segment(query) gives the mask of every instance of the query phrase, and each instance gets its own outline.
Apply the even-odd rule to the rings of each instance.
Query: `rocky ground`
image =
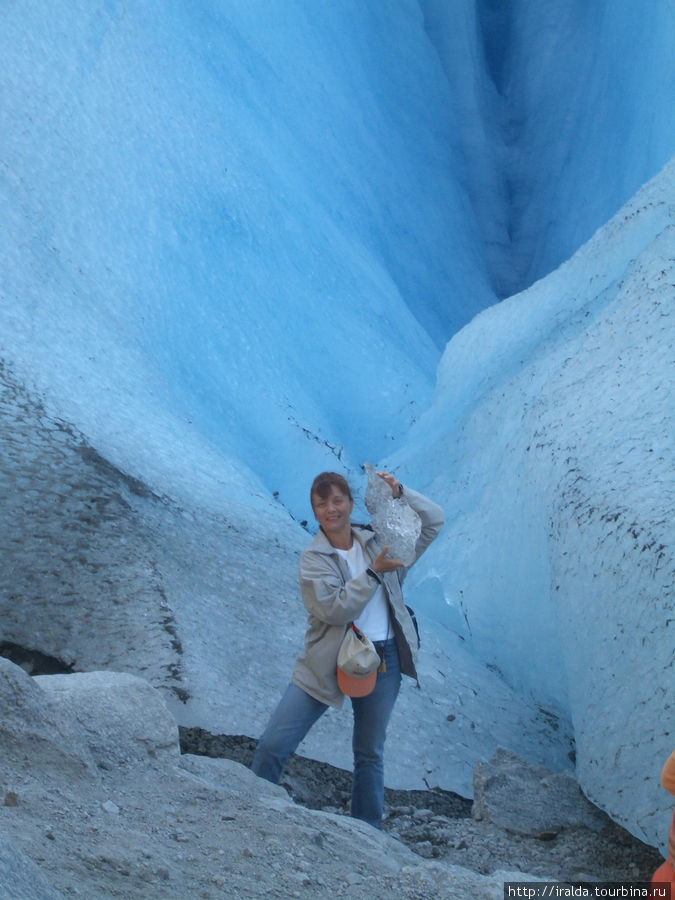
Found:
[[[662,859],[658,851],[635,838],[598,810],[598,829],[582,825],[542,831],[535,835],[520,834],[472,817],[472,801],[448,791],[411,791],[386,789],[384,831],[424,858],[437,859],[488,875],[500,870],[518,870],[541,878],[565,881],[648,881]],[[312,809],[318,809],[346,816],[348,812],[351,773],[321,762],[294,756],[288,762],[281,782],[295,802]],[[184,752],[231,759],[249,766],[256,741],[246,736],[212,735],[200,729],[180,728],[181,747]]]
[[[476,821],[468,800],[443,791],[387,791],[383,833],[346,815],[350,773],[307,759],[290,759],[282,786],[271,785],[248,771],[254,741],[245,737],[213,737],[203,731],[178,728],[160,694],[145,681],[129,674],[102,672],[30,677],[22,668],[0,657],[0,897],[4,900],[63,900],[67,898],[145,900],[296,898],[364,898],[371,900],[502,900],[505,881],[600,880],[634,881],[647,879],[661,858],[592,810],[573,779],[532,766],[505,752],[476,767],[477,799],[472,806],[484,817]],[[591,827],[542,828],[551,808],[560,810],[571,808],[573,821],[587,821]],[[503,825],[516,807],[515,834]],[[532,799],[522,803],[529,779]]]
[[[0,896],[5,900],[63,900],[67,898],[145,900],[296,898],[357,898],[411,900],[502,900],[504,881],[520,879],[520,873],[498,872],[487,876],[439,860],[423,858],[392,837],[350,817],[304,808],[291,800],[283,787],[270,785],[233,760],[180,753],[178,728],[157,691],[141,679],[118,673],[82,673],[31,678],[19,667],[0,657]]]

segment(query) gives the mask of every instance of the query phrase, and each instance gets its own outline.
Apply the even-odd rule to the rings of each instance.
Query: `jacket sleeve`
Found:
[[[304,605],[310,614],[321,621],[331,625],[345,625],[358,617],[374,594],[378,586],[378,581],[366,573],[345,582],[330,555],[310,550],[306,550],[301,556],[299,574],[300,588]]]

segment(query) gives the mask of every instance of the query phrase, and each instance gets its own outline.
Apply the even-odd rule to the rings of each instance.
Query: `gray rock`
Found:
[[[77,723],[50,704],[45,694],[22,669],[0,656],[0,708],[2,712],[2,726],[0,730],[0,756],[6,769],[14,763],[23,766],[27,764],[46,774],[52,771],[77,777],[91,777],[95,775],[95,766],[87,745],[86,737]]]
[[[508,751],[498,748],[489,763],[479,760],[474,771],[474,799],[472,814],[475,819],[488,821],[510,831],[529,836],[553,835],[563,828],[585,826],[595,831],[600,831],[607,819],[582,793],[577,782],[568,774],[551,772],[542,766],[530,765]]]
[[[431,842],[426,840],[415,845],[413,849],[421,857],[429,859],[433,858],[434,854],[433,850],[433,846]]]
[[[421,520],[415,511],[403,500],[395,500],[388,485],[376,474],[373,466],[367,462],[364,466],[368,479],[365,497],[365,505],[371,517],[371,523],[381,542],[389,548],[388,557],[401,560],[407,567],[415,561],[415,547],[421,531]]]
[[[104,769],[134,764],[140,764],[157,759],[176,762],[180,754],[177,725],[161,696],[147,681],[126,673],[104,672],[89,672],[69,675],[36,676],[33,681],[42,689],[52,706],[78,722],[81,732],[86,738],[89,750],[98,767]]]

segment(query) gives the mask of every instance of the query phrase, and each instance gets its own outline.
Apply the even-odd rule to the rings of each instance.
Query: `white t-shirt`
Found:
[[[390,628],[389,607],[384,588],[380,585],[358,618],[354,620],[357,627],[372,641],[382,641],[388,639],[391,633]],[[335,548],[338,554],[347,561],[348,567],[352,578],[359,577],[368,567],[369,563],[358,540],[354,537],[352,547],[348,550]]]

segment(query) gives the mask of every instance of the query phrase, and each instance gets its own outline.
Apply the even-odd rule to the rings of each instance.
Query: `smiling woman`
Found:
[[[322,531],[328,536],[333,546],[348,550],[352,544],[350,518],[353,508],[353,500],[349,486],[346,480],[339,474],[326,472],[319,475],[315,478],[310,491],[310,502],[316,519]]]
[[[292,678],[259,743],[251,766],[255,774],[278,784],[285,761],[329,706],[341,707],[344,698],[337,675],[338,651],[350,626],[367,635],[381,660],[375,678],[365,691],[349,691],[354,717],[353,738],[354,766],[350,814],[380,829],[384,796],[383,752],[387,726],[400,686],[402,674],[417,678],[415,662],[418,645],[415,629],[402,597],[401,586],[406,570],[401,561],[389,558],[372,527],[353,525],[349,519],[354,505],[351,490],[342,475],[326,471],[315,478],[309,493],[319,532],[300,560],[300,588],[309,619],[304,650],[296,662]],[[389,487],[394,498],[411,506],[419,515],[423,526],[415,548],[415,561],[437,535],[443,523],[443,511],[421,495],[404,487],[394,476],[386,472],[376,473]]]

